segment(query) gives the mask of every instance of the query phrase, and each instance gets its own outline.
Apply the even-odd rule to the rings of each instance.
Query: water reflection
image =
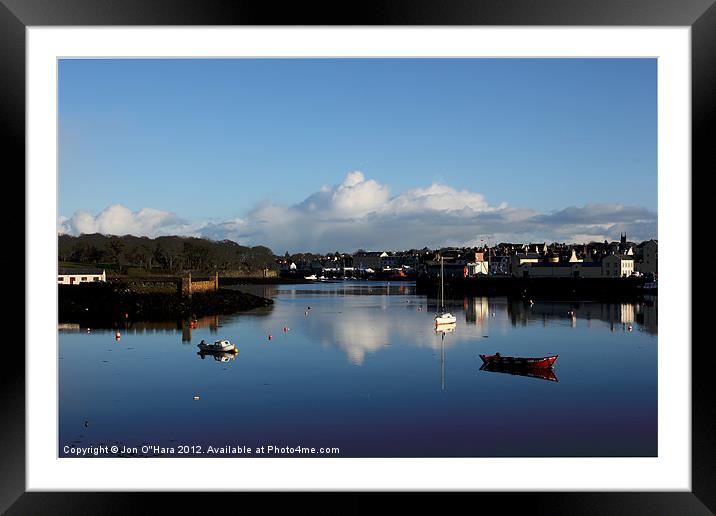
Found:
[[[212,316],[207,316],[189,319],[182,322],[182,342],[190,343],[192,340],[192,331],[201,328],[209,328],[210,334],[214,335],[218,333],[219,325],[219,316],[214,315]]]
[[[411,345],[437,350],[463,343],[478,343],[493,331],[505,331],[507,326],[524,327],[537,322],[544,327],[566,324],[573,329],[582,324],[590,328],[597,322],[605,323],[611,332],[635,330],[657,335],[657,298],[650,296],[639,302],[614,303],[586,301],[582,302],[526,300],[519,298],[474,296],[464,297],[460,307],[454,299],[451,308],[458,316],[461,309],[464,313],[464,323],[445,331],[455,335],[445,343],[444,336],[438,340],[429,329],[432,325],[432,313],[438,308],[435,299],[415,296],[413,285],[368,284],[342,283],[338,282],[315,285],[249,286],[252,293],[271,294],[279,299],[306,300],[306,305],[276,307],[275,316],[284,321],[294,320],[297,315],[302,315],[306,323],[305,331],[324,346],[335,346],[344,351],[351,364],[358,366],[363,365],[367,357],[389,347],[393,341],[408,341]],[[313,300],[344,299],[353,298],[350,308],[342,309],[330,300],[330,310]],[[196,328],[209,327],[214,334],[221,325],[218,317],[200,319]],[[183,340],[191,339],[191,327],[183,326]]]
[[[241,317],[254,316],[258,315],[263,316],[269,313],[264,309],[259,309],[239,314],[205,316],[174,321],[128,321],[114,328],[102,327],[85,327],[75,323],[59,323],[57,327],[59,333],[110,334],[114,336],[117,332],[122,336],[164,334],[176,335],[184,345],[190,343],[195,339],[194,332],[198,331],[204,336],[208,330],[209,335],[218,335],[222,327],[230,325]]]
[[[646,296],[641,300],[621,303],[588,301],[577,302],[571,301],[544,301],[519,298],[472,296],[464,296],[460,307],[456,300],[448,301],[451,310],[455,312],[463,311],[465,323],[489,330],[490,321],[506,313],[512,327],[525,326],[532,322],[538,322],[545,326],[554,323],[565,322],[575,329],[581,320],[589,326],[590,322],[596,320],[608,323],[610,331],[631,331],[635,329],[654,335],[658,334],[657,296]],[[437,302],[433,299],[427,297],[426,302],[428,312],[437,311]]]
[[[295,441],[312,446],[340,446],[342,457],[581,456],[655,456],[657,449],[657,307],[655,298],[621,303],[588,302],[565,303],[473,296],[452,300],[457,322],[436,332],[430,298],[415,295],[413,286],[359,282],[340,284],[259,286],[276,301],[270,310],[165,323],[131,323],[121,329],[122,341],[115,342],[114,329],[98,330],[69,325],[59,326],[60,445],[80,440],[86,443],[203,443],[231,441],[238,435],[249,446]],[[507,371],[479,365],[479,355],[498,351],[511,356],[560,355],[559,382],[554,370]],[[202,354],[185,339],[230,339],[240,349],[241,357]],[[477,409],[483,399],[490,401],[489,417]]]
[[[347,313],[325,314],[319,310],[312,311],[308,328],[311,334],[315,335],[326,346],[339,346],[346,354],[351,363],[359,366],[363,364],[367,354],[373,353],[385,346],[389,346],[391,341],[391,318],[375,312],[364,310],[358,310]],[[335,314],[335,321],[332,325],[330,321]]]
[[[557,382],[558,380],[555,371],[551,368],[536,368],[532,369],[526,368],[511,368],[489,363],[485,363],[480,367],[480,371],[484,371],[501,373],[535,378]]]
[[[463,308],[465,312],[465,321],[470,324],[475,324],[479,326],[485,326],[488,322],[490,315],[496,309],[494,299],[491,313],[490,307],[490,300],[486,297],[465,297],[463,301]]]
[[[635,323],[639,326],[635,329],[654,335],[658,334],[657,309],[656,296],[647,296],[643,301],[635,302],[612,303],[588,301],[584,302],[535,301],[531,302],[516,298],[509,299],[507,303],[507,312],[512,326],[526,326],[531,322],[541,322],[543,326],[564,321],[568,323],[571,327],[576,328],[580,320],[584,322],[588,328],[592,321],[602,321],[607,323],[610,331],[633,331]]]
[[[441,357],[440,361],[441,381],[441,390],[445,392],[445,348],[444,343],[445,335],[454,332],[456,328],[457,324],[455,323],[448,323],[450,324],[441,325],[435,332],[440,335],[441,343]]]
[[[432,324],[432,314],[436,306],[429,299],[413,297],[409,304],[387,295],[381,296],[372,296],[368,302],[361,302],[359,297],[352,309],[324,311],[321,306],[314,306],[310,312],[307,332],[326,346],[337,346],[345,352],[350,362],[359,366],[364,364],[366,357],[388,347],[395,341],[407,341],[413,346],[435,349],[463,344],[481,345],[482,340],[495,331],[504,332],[509,327],[526,327],[537,322],[541,327],[560,326],[606,328],[613,332],[618,330],[624,332],[639,331],[657,335],[655,300],[627,303],[534,301],[530,303],[519,299],[478,297],[464,298],[462,307],[453,308],[455,315],[466,322],[457,324],[452,337],[446,342],[427,330]],[[464,320],[459,315],[461,308],[464,312]]]
[[[237,354],[233,353],[217,352],[212,352],[200,351],[196,353],[203,361],[206,356],[210,356],[216,361],[224,363],[230,361],[235,360]]]
[[[543,327],[558,326],[600,328],[628,333],[634,331],[655,335],[658,331],[657,300],[653,295],[639,302],[619,303],[593,302],[526,301],[522,299],[502,297],[463,297],[462,306],[452,306],[460,322],[445,329],[445,333],[435,333],[433,320],[434,300],[400,292],[415,292],[410,285],[389,285],[323,284],[302,286],[259,286],[264,293],[272,293],[279,302],[270,312],[258,311],[254,313],[228,316],[208,316],[176,322],[131,322],[121,329],[121,335],[161,333],[180,334],[182,343],[191,343],[195,332],[217,336],[223,327],[231,328],[230,334],[220,336],[241,339],[247,337],[238,330],[237,322],[257,315],[265,316],[263,340],[269,335],[289,337],[289,332],[282,332],[282,327],[293,328],[326,347],[337,347],[343,351],[351,364],[362,367],[368,357],[390,347],[395,342],[402,342],[414,347],[428,348],[436,351],[462,344],[480,346],[492,333],[537,324]],[[90,330],[74,325],[61,324],[57,330],[63,333],[83,333]],[[446,332],[452,334],[448,340],[444,339]]]

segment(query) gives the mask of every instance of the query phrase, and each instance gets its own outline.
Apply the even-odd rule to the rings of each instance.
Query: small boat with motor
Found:
[[[228,340],[223,339],[215,341],[213,344],[206,343],[203,339],[198,345],[198,346],[201,351],[207,353],[238,353],[238,349]]]
[[[559,356],[557,355],[542,357],[521,357],[503,356],[499,353],[492,355],[479,355],[484,364],[497,365],[502,367],[523,368],[548,368],[553,366]]]
[[[318,279],[316,275],[315,274],[311,274],[313,275],[305,276],[304,279],[309,280],[316,280]]]

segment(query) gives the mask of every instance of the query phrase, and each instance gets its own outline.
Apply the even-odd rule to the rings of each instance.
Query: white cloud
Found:
[[[69,218],[61,216],[58,221],[60,231],[73,234],[90,233],[98,233],[120,235],[128,234],[152,237],[165,234],[181,233],[185,234],[192,231],[192,226],[186,223],[173,213],[151,208],[143,208],[134,212],[124,206],[117,204],[107,208],[95,216],[85,211],[77,211]]]
[[[458,191],[448,186],[434,183],[428,187],[410,190],[392,199],[387,209],[393,213],[406,213],[430,210],[453,212],[465,210],[471,212],[493,211],[497,208],[490,207],[482,194],[470,192],[465,190]]]
[[[435,183],[424,188],[417,188],[392,196],[388,186],[367,178],[358,170],[347,174],[340,184],[322,187],[301,202],[289,206],[263,201],[245,216],[225,221],[202,221],[188,223],[172,213],[147,207],[134,212],[120,205],[111,206],[96,216],[79,210],[70,218],[60,216],[57,231],[74,234],[97,232],[111,234],[130,234],[152,236],[174,234],[201,236],[216,239],[230,239],[246,245],[265,245],[281,255],[284,251],[352,251],[358,249],[400,249],[460,245],[474,245],[485,239],[493,243],[502,241],[525,242],[549,241],[578,242],[618,238],[620,232],[626,231],[632,241],[656,237],[657,215],[644,208],[626,206],[619,204],[591,204],[581,207],[574,206],[550,213],[541,213],[528,208],[511,207],[507,203],[491,204],[481,193],[455,189],[447,185]]]

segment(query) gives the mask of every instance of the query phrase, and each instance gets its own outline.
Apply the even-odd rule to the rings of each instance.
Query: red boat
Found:
[[[498,353],[494,355],[479,355],[485,364],[498,365],[503,367],[536,368],[547,368],[552,367],[558,357],[558,355],[544,357],[517,357],[503,356]]]

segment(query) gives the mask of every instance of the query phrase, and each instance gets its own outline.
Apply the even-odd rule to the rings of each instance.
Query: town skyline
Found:
[[[301,249],[292,251],[286,250],[280,252],[267,246],[259,244],[254,246],[242,244],[234,240],[228,239],[217,240],[200,236],[168,234],[151,237],[147,236],[128,234],[116,234],[96,232],[74,235],[69,233],[57,232],[61,242],[63,238],[69,237],[80,242],[84,238],[94,238],[98,237],[103,241],[121,240],[127,238],[132,239],[140,245],[144,246],[143,250],[147,252],[155,252],[146,244],[152,244],[161,248],[160,239],[177,239],[190,242],[194,239],[199,242],[214,244],[230,243],[244,249],[261,248],[267,249],[278,259],[289,257],[305,255],[332,257],[337,255],[346,256],[361,254],[371,254],[375,255],[386,254],[391,255],[407,253],[414,251],[435,253],[446,250],[455,250],[502,251],[506,249],[513,253],[546,253],[557,249],[561,251],[575,249],[587,249],[591,247],[614,246],[619,242],[621,251],[627,254],[630,247],[633,254],[634,249],[648,242],[658,243],[658,239],[654,238],[643,240],[630,238],[626,233],[622,233],[618,239],[591,240],[587,242],[530,241],[521,242],[517,241],[507,241],[491,242],[482,240],[474,245],[448,245],[432,247],[425,245],[421,247],[417,246],[403,248],[395,247],[340,249],[336,248],[329,251],[316,251],[308,249]],[[86,242],[91,248],[93,243]],[[69,251],[65,244],[65,252]],[[91,252],[89,248],[83,251]]]

